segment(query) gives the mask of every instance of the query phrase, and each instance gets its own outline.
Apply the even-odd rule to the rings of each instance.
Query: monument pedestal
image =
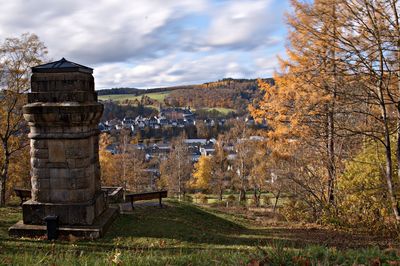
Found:
[[[23,214],[23,222],[26,224],[45,224],[44,218],[48,216],[58,216],[61,225],[67,224],[68,225],[90,225],[94,223],[95,218],[101,214],[106,208],[106,203],[105,194],[101,192],[96,195],[94,199],[86,203],[43,203],[30,200],[24,202],[22,206]]]
[[[109,208],[95,219],[91,225],[80,226],[78,225],[61,225],[58,230],[58,234],[61,238],[65,237],[66,238],[72,235],[72,236],[85,239],[94,239],[102,237],[108,229],[109,227],[118,215],[118,208]],[[9,235],[15,237],[29,237],[33,238],[38,237],[45,237],[47,232],[46,225],[26,224],[21,220],[9,228]]]

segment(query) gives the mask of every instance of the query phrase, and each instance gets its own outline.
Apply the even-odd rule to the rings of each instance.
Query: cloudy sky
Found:
[[[221,79],[226,77],[245,78],[270,77],[277,66],[276,56],[284,54],[286,28],[284,24],[284,14],[288,9],[287,0],[95,0],[0,0],[1,11],[0,22],[0,41],[7,37],[16,37],[25,32],[36,33],[49,49],[49,58],[57,60],[63,57],[69,60],[95,68],[96,89],[126,86],[144,88],[199,83]]]

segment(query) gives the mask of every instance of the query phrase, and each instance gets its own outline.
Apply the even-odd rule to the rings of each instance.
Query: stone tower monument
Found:
[[[23,220],[9,229],[10,235],[30,235],[29,230],[45,229],[45,217],[57,215],[61,233],[79,235],[85,227],[88,231],[81,236],[97,237],[101,236],[103,228],[115,215],[115,210],[108,208],[105,196],[101,189],[100,182],[100,170],[98,150],[99,133],[98,124],[103,111],[103,105],[97,102],[97,95],[94,89],[93,69],[63,59],[58,61],[38,66],[32,68],[31,91],[28,95],[28,104],[23,107],[24,116],[30,127],[31,167],[32,199],[22,204],[23,214]],[[88,229],[98,226],[100,231],[93,232]]]

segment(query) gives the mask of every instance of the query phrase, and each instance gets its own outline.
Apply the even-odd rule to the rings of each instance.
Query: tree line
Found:
[[[168,106],[189,106],[194,108],[215,107],[229,108],[237,110],[239,114],[243,115],[243,114],[247,113],[247,105],[257,98],[260,98],[263,92],[257,89],[257,80],[251,79],[224,79],[219,81],[206,83],[194,86],[190,89],[178,89],[171,92],[164,100],[164,104]],[[274,84],[273,79],[262,79],[269,84]]]
[[[157,189],[167,189],[170,195],[174,195],[180,199],[186,199],[188,195],[193,193],[216,194],[221,202],[225,192],[238,194],[238,202],[246,202],[248,191],[252,191],[256,206],[260,206],[262,192],[269,191],[276,192],[272,188],[270,181],[271,174],[268,170],[265,155],[266,150],[263,141],[249,139],[251,135],[259,133],[257,130],[247,127],[242,121],[230,121],[229,130],[219,134],[214,146],[215,150],[213,155],[202,155],[197,162],[193,161],[193,148],[184,141],[187,137],[185,133],[173,138],[170,144],[171,149],[168,153],[148,159],[143,150],[139,150],[130,144],[136,143],[135,138],[130,136],[128,132],[123,132],[117,136],[102,134],[100,144],[100,159],[102,174],[102,180],[105,185],[118,186],[123,186],[126,190],[140,192]],[[119,153],[113,154],[107,151],[106,147],[113,143],[118,145]],[[158,171],[148,172],[149,168]]]
[[[289,27],[287,59],[280,59],[280,68],[274,77],[276,83],[273,87],[260,80],[260,87],[265,93],[263,98],[251,107],[252,114],[259,119],[267,119],[271,129],[267,132],[270,167],[286,185],[286,192],[292,200],[288,203],[294,218],[320,222],[335,221],[341,225],[358,226],[362,224],[371,227],[399,225],[400,219],[399,201],[400,169],[400,39],[399,2],[395,0],[351,0],[317,0],[311,3],[304,1],[292,0],[293,11],[287,18]]]

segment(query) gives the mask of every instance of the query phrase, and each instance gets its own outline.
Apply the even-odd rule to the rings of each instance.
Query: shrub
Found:
[[[231,193],[228,197],[227,195],[226,202],[226,206],[228,207],[233,205],[236,201],[236,197],[232,194]]]
[[[263,195],[261,201],[262,199],[262,202],[265,208],[266,207],[270,207],[272,205],[271,202],[270,196],[266,195]]]
[[[312,213],[310,208],[309,207],[304,201],[297,199],[291,198],[293,199],[291,199],[284,203],[281,211],[286,220],[296,222],[300,221],[315,222],[317,214],[316,213]]]
[[[339,216],[342,223],[348,226],[355,227],[362,226],[369,229],[380,231],[385,228],[391,227],[395,224],[390,224],[391,212],[390,202],[386,190],[385,179],[381,167],[385,163],[385,159],[383,155],[383,151],[376,150],[378,146],[373,143],[366,143],[362,150],[354,159],[346,164],[346,171],[338,180],[338,200]]]
[[[184,201],[189,202],[193,202],[193,197],[189,195],[185,195],[183,198]]]
[[[197,193],[193,196],[197,203],[206,204],[208,203],[208,199],[207,195],[206,195],[202,193]]]
[[[232,202],[236,201],[236,197],[232,194],[230,195],[226,198],[227,203],[228,202]]]
[[[242,202],[244,205],[245,206],[250,206],[255,205],[255,203],[254,199],[247,199],[246,201]]]

